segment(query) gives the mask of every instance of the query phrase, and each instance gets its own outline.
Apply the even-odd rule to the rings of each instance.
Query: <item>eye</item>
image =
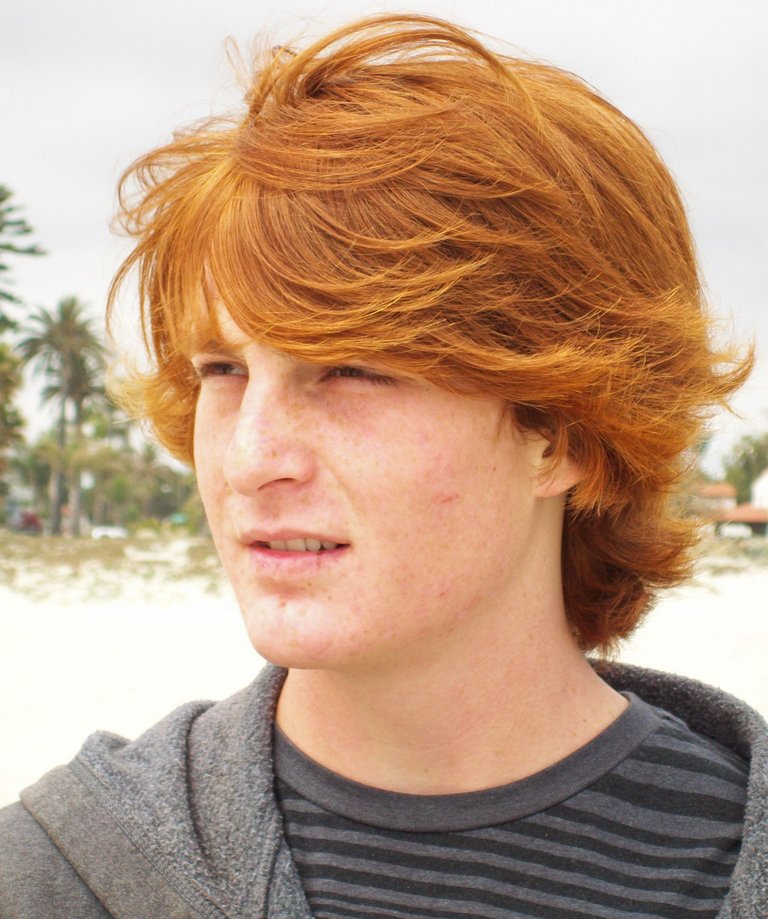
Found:
[[[240,376],[247,376],[247,372],[244,367],[234,362],[223,360],[210,360],[201,359],[192,361],[193,368],[197,376],[202,380],[211,377]]]
[[[323,379],[346,378],[359,379],[379,385],[391,385],[396,382],[392,377],[361,367],[346,365],[342,365],[328,368],[323,375]]]

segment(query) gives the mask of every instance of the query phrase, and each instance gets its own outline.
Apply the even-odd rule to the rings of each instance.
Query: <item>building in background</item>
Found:
[[[715,534],[725,536],[768,536],[768,468],[752,482],[750,502],[739,505],[736,502],[736,490],[730,484],[722,482],[706,484],[699,489],[698,494],[700,513],[713,521]]]

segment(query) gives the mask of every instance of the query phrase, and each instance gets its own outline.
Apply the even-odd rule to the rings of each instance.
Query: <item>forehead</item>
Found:
[[[199,311],[190,324],[187,350],[192,353],[208,350],[218,346],[234,351],[239,351],[254,341],[254,337],[245,332],[235,321],[221,300],[216,298],[210,305],[208,309]]]
[[[200,353],[212,351],[238,353],[250,344],[258,340],[256,336],[244,330],[235,320],[219,296],[201,293],[194,303],[189,304],[184,320],[177,332],[177,350],[188,358]]]

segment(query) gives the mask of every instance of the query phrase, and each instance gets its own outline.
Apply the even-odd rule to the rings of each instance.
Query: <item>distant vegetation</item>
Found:
[[[752,484],[759,475],[768,468],[768,431],[758,434],[747,435],[740,439],[724,462],[725,479],[736,488],[738,503],[749,502]]]
[[[11,191],[0,185],[0,523],[30,532],[79,535],[91,526],[107,525],[149,530],[173,526],[198,531],[204,529],[204,517],[191,472],[168,464],[158,447],[144,439],[133,422],[110,400],[105,390],[106,347],[83,303],[74,296],[65,296],[52,306],[27,307],[9,278],[12,258],[44,255],[42,248],[25,240],[33,232],[12,201]],[[25,421],[14,402],[25,368],[40,382],[40,403],[53,405],[55,420],[50,429],[31,441],[25,435]]]

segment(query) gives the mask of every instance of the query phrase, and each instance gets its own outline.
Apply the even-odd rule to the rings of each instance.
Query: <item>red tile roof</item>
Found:
[[[742,504],[734,508],[724,509],[718,512],[716,519],[721,522],[732,522],[755,523],[763,524],[768,523],[768,508],[764,508],[756,507],[750,504]]]
[[[728,483],[722,482],[704,484],[699,488],[697,493],[699,497],[715,499],[726,498],[735,498],[737,493],[735,488]]]

